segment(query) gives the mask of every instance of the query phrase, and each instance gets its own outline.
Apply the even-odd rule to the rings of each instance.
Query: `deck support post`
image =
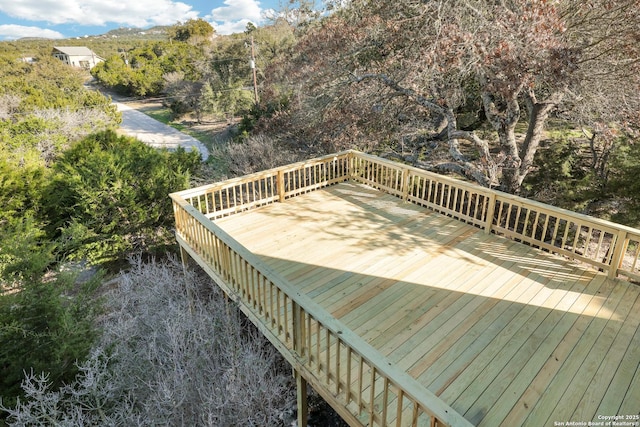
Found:
[[[302,376],[299,371],[294,368],[294,376],[296,381],[297,409],[297,427],[307,427],[308,412],[307,389],[307,382]]]
[[[354,181],[357,177],[357,161],[358,159],[356,155],[352,152],[350,153],[349,162],[349,179],[354,179]]]
[[[188,263],[189,255],[182,245],[178,245],[180,246],[180,253],[181,261],[184,273],[186,274]]]
[[[293,340],[293,348],[297,355],[301,357],[305,356],[305,348],[304,348],[306,333],[305,335],[303,310],[298,303],[292,302],[292,318]]]
[[[180,244],[180,253],[181,261],[183,269],[183,273],[186,278],[187,274],[188,264],[190,255],[185,248]],[[187,284],[187,296],[189,303],[189,309],[192,314],[195,308],[193,303],[194,301],[192,288]]]

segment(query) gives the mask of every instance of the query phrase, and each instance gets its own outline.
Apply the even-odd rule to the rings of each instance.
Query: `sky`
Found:
[[[102,34],[117,28],[147,28],[157,25],[170,25],[196,18],[201,18],[211,23],[217,34],[227,34],[244,31],[247,23],[251,22],[259,26],[269,14],[278,9],[279,0],[90,0],[0,0],[0,40],[13,40],[25,37],[40,37],[58,39]]]

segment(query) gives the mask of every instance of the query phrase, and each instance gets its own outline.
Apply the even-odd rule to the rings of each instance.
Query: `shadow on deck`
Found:
[[[640,231],[460,183],[419,172],[367,158],[352,153],[342,162],[333,156],[173,196],[179,244],[217,281],[293,365],[301,390],[307,380],[351,425],[552,425],[556,422],[598,422],[600,416],[625,414],[632,417],[640,412],[640,286],[612,277],[621,272],[636,277]],[[606,273],[585,267],[585,261]],[[301,411],[304,415],[304,396],[300,395]]]
[[[638,361],[640,310],[640,288],[558,257],[498,236],[486,234],[474,227],[416,206],[398,203],[397,199],[358,184],[344,183],[255,211],[219,220],[218,224],[277,273],[413,378],[475,425],[552,425],[555,420],[597,420],[598,415],[617,413],[621,407],[631,412],[638,396],[628,392]]]

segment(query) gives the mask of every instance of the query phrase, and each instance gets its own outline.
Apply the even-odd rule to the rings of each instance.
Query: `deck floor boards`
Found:
[[[481,425],[552,425],[556,422],[597,420],[597,415],[632,415],[640,413],[640,286],[618,280],[566,260],[495,235],[356,183],[344,183],[216,221],[225,231],[397,365],[473,423]]]

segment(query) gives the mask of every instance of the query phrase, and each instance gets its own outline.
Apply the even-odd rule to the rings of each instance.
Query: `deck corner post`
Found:
[[[277,185],[279,198],[279,202],[284,202],[285,200],[285,192],[284,175],[284,171],[282,170],[278,170],[277,175]]]
[[[346,158],[346,163],[347,167],[346,174],[346,180],[350,180],[353,176],[354,164],[355,155],[353,151],[349,150],[347,153]]]
[[[484,228],[485,234],[490,234],[492,229],[493,221],[495,212],[496,198],[497,200],[496,193],[490,192],[488,199],[488,204],[486,210],[486,215],[484,224]]]
[[[617,277],[620,266],[624,257],[624,254],[629,243],[629,239],[627,237],[627,232],[624,230],[620,230],[617,234],[614,243],[613,254],[611,260],[610,266],[608,272],[608,277],[613,278]]]
[[[296,382],[297,410],[297,427],[307,427],[308,413],[307,386],[307,382],[302,376],[298,370],[294,368],[294,375]]]
[[[351,150],[350,155],[349,168],[350,166],[349,174],[349,178],[353,180],[357,177],[357,167],[359,156],[358,158],[358,154],[352,151]]]

